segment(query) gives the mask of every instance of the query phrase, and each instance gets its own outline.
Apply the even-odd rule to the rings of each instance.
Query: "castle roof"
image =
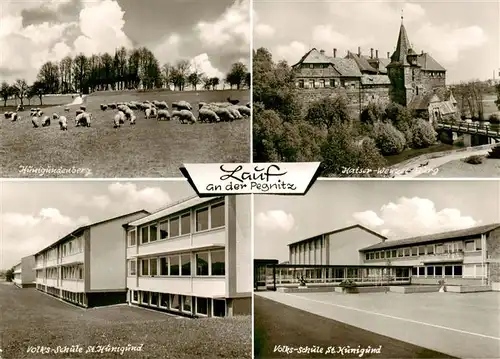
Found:
[[[361,77],[361,73],[354,59],[334,57],[327,56],[322,53],[315,48],[313,48],[308,52],[295,64],[291,67],[296,68],[302,64],[328,64],[332,66],[337,71],[340,76],[345,77]],[[314,69],[315,72],[320,69]],[[305,68],[300,70],[306,70]]]
[[[390,80],[388,76],[386,75],[375,75],[364,74],[361,78],[361,84],[364,85],[390,85]]]
[[[391,63],[398,63],[404,65],[408,65],[407,57],[408,53],[411,48],[411,45],[405,28],[402,22],[395,51],[391,57]]]
[[[421,66],[422,70],[433,71],[446,71],[444,67],[439,64],[434,58],[432,58],[430,54],[426,53],[423,53],[418,55],[417,59],[417,63]]]
[[[358,55],[353,53],[349,51],[346,57],[346,58],[351,59],[353,59],[356,63],[361,72],[367,72],[376,74],[378,70],[374,68],[368,61],[364,56]]]

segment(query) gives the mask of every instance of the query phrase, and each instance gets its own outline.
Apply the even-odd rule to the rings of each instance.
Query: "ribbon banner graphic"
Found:
[[[304,162],[300,163],[236,163],[214,164],[186,164],[180,170],[200,197],[207,197],[219,195],[252,194],[304,195],[319,175],[320,162]]]

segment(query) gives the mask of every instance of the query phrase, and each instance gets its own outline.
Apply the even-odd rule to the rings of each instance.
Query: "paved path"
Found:
[[[368,293],[360,295],[349,295],[334,293],[318,293],[290,294],[275,292],[262,292],[261,296],[303,310],[402,341],[457,357],[466,358],[500,358],[500,293],[495,292],[462,294],[448,293],[418,293],[414,294],[382,293]]]
[[[489,149],[485,150],[466,151],[454,153],[449,155],[444,156],[432,159],[423,159],[417,162],[413,163],[407,167],[408,169],[413,168],[413,171],[409,172],[405,174],[396,175],[395,178],[413,178],[418,177],[425,174],[429,175],[437,170],[441,166],[449,162],[462,159],[474,155],[478,155],[483,156],[487,155],[490,150]],[[427,165],[420,167],[419,166],[427,163]]]

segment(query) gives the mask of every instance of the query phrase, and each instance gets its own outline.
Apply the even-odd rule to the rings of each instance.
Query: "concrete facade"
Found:
[[[13,283],[17,286],[21,288],[34,287],[35,285],[35,274],[33,269],[35,261],[34,256],[30,255],[22,258],[21,262],[15,265],[13,269],[14,269],[14,273]]]
[[[193,317],[216,316],[228,316],[251,313],[252,274],[250,229],[250,196],[226,196],[214,198],[202,199],[195,197],[181,201],[137,221],[133,221],[126,226],[126,241],[128,303]]]
[[[34,265],[36,289],[83,307],[92,307],[126,302],[125,270],[126,266],[125,251],[125,245],[123,241],[123,224],[143,217],[149,213],[142,210],[81,227],[62,238],[34,255]]]

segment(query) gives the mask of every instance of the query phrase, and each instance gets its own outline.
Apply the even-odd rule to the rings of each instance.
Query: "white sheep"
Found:
[[[239,111],[235,109],[235,108],[231,106],[232,107],[227,107],[227,109],[235,119],[241,119],[242,117],[242,116],[239,112]]]
[[[64,110],[66,112],[70,112],[70,108],[69,107],[65,107]]]
[[[220,118],[218,116],[213,110],[206,108],[201,108],[199,111],[199,118],[200,122],[207,122],[211,123],[216,122],[220,122]]]
[[[194,115],[193,115],[191,111],[183,109],[184,110],[176,111],[178,110],[172,111],[172,118],[177,117],[181,123],[188,123],[188,122],[192,124],[196,123],[196,119]]]
[[[169,108],[168,104],[164,101],[160,101],[162,102],[158,102],[158,104],[156,105],[159,109],[163,109],[168,110]]]
[[[6,119],[9,119],[10,118],[12,113],[10,112],[5,112],[4,115]]]
[[[114,103],[110,103],[112,104],[109,104],[109,108],[112,109],[116,109],[117,107],[118,106]]]
[[[116,128],[120,127],[120,125],[124,123],[125,119],[125,116],[123,112],[119,112],[115,114],[114,119],[114,128]]]
[[[180,110],[184,110],[183,109],[191,111],[192,110],[192,106],[186,101],[178,101],[180,102],[176,102],[172,103],[172,108],[173,108],[180,111]]]
[[[12,122],[14,122],[18,120],[19,119],[20,119],[17,113],[16,112],[12,112],[10,117]]]
[[[86,106],[85,105],[81,105],[80,107],[80,111],[81,110],[85,112],[86,110]]]
[[[17,112],[22,111],[24,111],[24,106],[20,104],[19,104],[16,109]]]
[[[240,105],[241,106],[237,106],[233,107],[243,116],[245,116],[249,117],[251,114],[251,110],[250,108],[246,106],[242,106]]]
[[[223,108],[215,106],[210,108],[211,109],[219,116],[221,120],[226,122],[231,121],[233,121],[235,118],[227,108]]]
[[[108,106],[104,104],[101,104],[100,107],[102,111],[106,111],[106,110]]]
[[[38,128],[39,127],[38,120],[39,120],[38,117],[34,116],[32,119],[32,124],[34,128]]]
[[[39,108],[36,114],[37,117],[41,117],[43,114],[43,110],[42,112]]]
[[[133,113],[130,119],[130,125],[135,125],[136,121],[136,117]]]
[[[81,113],[75,118],[76,126],[77,127],[81,126],[80,125],[84,127],[90,127],[91,125],[91,118],[92,118],[91,114],[85,112]]]
[[[52,119],[57,120],[59,117],[60,116],[56,113],[53,113],[52,115]]]
[[[80,109],[76,110],[76,116],[80,116],[79,115],[84,113],[84,111]]]
[[[67,118],[65,116],[61,116],[59,119],[60,130],[64,130],[63,131],[68,129],[67,126]]]
[[[46,127],[50,126],[50,117],[48,116],[44,116],[43,120],[42,121],[42,127]]]
[[[158,110],[157,116],[157,120],[159,121],[163,119],[168,120],[170,120],[171,117],[168,111],[169,110],[161,109],[163,110]]]

